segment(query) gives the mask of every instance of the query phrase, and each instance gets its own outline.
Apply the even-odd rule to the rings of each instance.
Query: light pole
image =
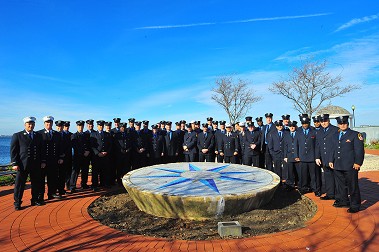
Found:
[[[353,127],[355,127],[355,107],[353,104],[351,108],[353,112]]]

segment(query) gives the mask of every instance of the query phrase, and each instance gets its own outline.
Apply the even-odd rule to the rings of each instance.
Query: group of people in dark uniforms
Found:
[[[246,116],[245,121],[232,124],[207,118],[207,122],[202,124],[198,121],[187,122],[183,120],[175,123],[175,129],[170,121],[161,121],[149,127],[149,121],[137,121],[133,118],[129,118],[127,123],[121,122],[121,118],[114,118],[113,123],[100,120],[96,121],[96,130],[92,119],[86,121],[80,120],[76,122],[77,131],[73,133],[69,132],[70,122],[61,120],[55,121],[56,130],[52,129],[54,118],[50,116],[44,116],[44,130],[34,131],[35,117],[23,118],[25,129],[13,135],[11,145],[11,160],[14,170],[18,171],[16,178],[14,193],[14,205],[16,210],[21,209],[22,197],[28,175],[30,175],[32,190],[31,205],[44,205],[45,178],[47,178],[47,199],[59,199],[67,193],[74,193],[78,190],[77,185],[78,176],[81,175],[81,189],[88,189],[88,174],[91,167],[92,174],[91,190],[98,191],[100,187],[108,188],[116,184],[121,184],[122,177],[129,171],[149,165],[180,162],[209,162],[242,164],[267,169],[280,176],[281,184],[287,191],[297,188],[301,194],[312,192],[323,200],[334,200],[334,207],[347,207],[349,212],[354,213],[360,210],[360,196],[358,182],[358,172],[363,162],[364,157],[363,138],[361,134],[350,129],[348,125],[348,117],[337,117],[338,127],[331,125],[328,113],[313,118],[314,126],[310,126],[311,120],[306,113],[299,115],[299,122],[290,120],[290,115],[283,115],[281,120],[273,121],[273,113],[265,113],[265,124],[262,117],[257,117],[254,122],[252,116]],[[321,180],[322,170],[324,171],[326,195],[322,197]]]

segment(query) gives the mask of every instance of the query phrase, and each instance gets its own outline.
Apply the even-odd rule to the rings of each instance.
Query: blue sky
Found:
[[[22,118],[29,115],[37,117],[37,129],[42,128],[42,116],[51,115],[57,119],[75,121],[81,119],[110,120],[114,117],[144,119],[154,122],[161,120],[203,120],[212,115],[216,120],[227,119],[225,112],[210,99],[210,90],[218,76],[232,74],[252,82],[251,87],[263,98],[259,104],[254,104],[248,114],[256,117],[272,111],[275,119],[288,112],[295,119],[298,113],[286,99],[267,91],[272,82],[285,78],[288,72],[299,63],[299,59],[310,56],[329,62],[328,71],[335,75],[341,74],[344,83],[360,84],[363,88],[331,101],[335,104],[349,109],[353,103],[356,107],[356,124],[379,125],[379,3],[374,1],[182,1],[96,1],[2,0],[0,7],[0,134],[10,134],[23,128]]]

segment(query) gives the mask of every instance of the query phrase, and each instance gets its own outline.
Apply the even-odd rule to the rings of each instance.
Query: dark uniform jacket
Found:
[[[151,142],[150,155],[152,158],[160,158],[162,153],[165,153],[165,141],[162,135],[160,135],[157,131],[157,134],[152,134],[151,138]]]
[[[221,129],[216,129],[218,130],[214,131],[215,141],[215,146],[218,150],[218,147],[221,142],[221,140],[224,134],[226,134],[226,130],[224,128],[223,132]]]
[[[247,131],[246,131],[242,139],[244,143],[244,154],[248,156],[252,156],[259,155],[260,151],[261,137],[259,130],[255,130],[251,132],[249,130]],[[251,144],[255,144],[257,146],[253,149],[251,148]]]
[[[297,131],[296,136],[297,134],[296,141],[296,147],[298,151],[298,158],[300,158],[300,162],[315,162],[315,158],[316,138],[316,131],[311,128],[308,128],[309,130],[307,135],[304,134],[304,130],[301,126]]]
[[[197,139],[197,146],[200,153],[202,149],[208,149],[208,152],[205,154],[209,154],[214,152],[215,148],[215,139],[214,134],[210,131],[209,130],[206,132],[206,136],[204,132],[199,133]]]
[[[333,135],[333,145],[332,154],[330,158],[330,162],[334,163],[334,169],[339,170],[348,171],[352,169],[354,164],[362,165],[364,158],[364,147],[363,138],[359,132],[347,128],[344,135],[339,140],[339,131]]]
[[[268,144],[267,144],[269,152],[274,160],[283,160],[284,158],[284,140],[283,142],[284,134],[288,132],[282,131],[281,132],[281,138],[279,135],[279,131],[276,129],[267,134],[267,140]]]
[[[170,140],[170,135],[168,131],[167,130],[164,136],[163,135],[165,146],[165,155],[168,156],[175,156],[178,152],[179,154],[179,137],[176,131],[170,131],[171,133],[171,138]]]
[[[120,155],[125,154],[129,152],[130,153],[133,147],[133,145],[131,135],[129,132],[122,132],[118,131],[114,136],[114,148],[116,148],[112,151],[117,155]]]
[[[37,132],[42,136],[42,163],[52,164],[57,165],[58,158],[59,159],[60,159],[64,157],[63,149],[61,147],[61,141],[62,137],[60,133],[54,130],[52,130],[52,134],[50,137],[49,131],[45,129],[41,130]]]
[[[38,166],[40,169],[41,161],[41,151],[42,139],[41,135],[33,131],[33,139],[30,138],[28,133],[24,130],[17,133],[13,134],[11,142],[10,155],[11,153],[11,162],[12,166],[19,166],[20,170],[28,170],[33,169],[34,166]]]
[[[185,151],[183,152],[184,154],[197,153],[197,139],[196,132],[192,131],[193,132],[186,132],[184,136],[183,146],[187,146],[188,147],[188,151]]]
[[[295,130],[293,138],[291,135],[291,132],[286,132],[288,133],[284,134],[283,140],[284,144],[284,157],[282,158],[286,158],[288,159],[287,162],[298,162],[296,161],[295,161],[295,157],[298,157],[298,152],[296,144],[297,139],[297,130],[296,132]]]
[[[145,134],[142,130],[138,131],[135,130],[130,132],[133,134],[131,134],[133,143],[133,146],[134,150],[138,152],[138,150],[143,148],[145,149],[144,153],[148,153],[149,151],[150,145],[150,141],[149,134]]]
[[[72,147],[74,151],[74,157],[76,158],[80,157],[84,157],[84,152],[86,151],[90,151],[90,144],[89,139],[90,141],[90,135],[85,133],[86,132],[81,133],[77,132],[71,135],[71,141]]]
[[[262,126],[262,130],[260,130],[261,134],[261,149],[264,150],[263,146],[264,146],[268,143],[267,140],[267,135],[271,133],[272,131],[276,130],[276,128],[274,124],[272,122],[271,124],[267,124]],[[267,129],[267,133],[266,130],[266,129]],[[266,128],[268,128],[270,129],[268,129]]]
[[[328,166],[329,158],[331,151],[332,151],[333,139],[334,136],[338,130],[338,127],[331,125],[330,124],[326,131],[322,128],[321,129],[317,131],[316,138],[316,146],[315,155],[316,159],[321,159],[322,163],[324,166]]]
[[[239,142],[237,134],[231,131],[230,136],[228,136],[228,133],[222,136],[221,140],[219,143],[219,152],[223,152],[224,154],[224,156],[229,156],[227,157],[234,156],[234,152],[238,152],[239,150]]]
[[[98,155],[101,152],[107,152],[108,154],[111,152],[112,144],[112,137],[110,133],[103,131],[100,133],[97,131],[95,131],[91,133],[90,140],[91,148],[94,154],[94,155]]]

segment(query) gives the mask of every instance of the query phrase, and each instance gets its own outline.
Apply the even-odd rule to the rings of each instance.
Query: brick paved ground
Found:
[[[177,241],[126,234],[102,225],[92,219],[87,212],[87,208],[102,192],[94,193],[90,191],[77,193],[59,201],[55,200],[49,202],[44,206],[30,206],[30,189],[25,191],[24,204],[25,208],[21,211],[13,211],[13,187],[0,187],[0,251],[54,251],[59,250],[70,251],[74,250],[87,251],[205,251],[339,251],[379,251],[379,234],[378,230],[379,212],[379,171],[360,172],[360,184],[363,202],[361,211],[356,214],[348,214],[345,208],[339,209],[332,207],[332,201],[322,201],[310,194],[308,195],[318,205],[318,212],[307,224],[306,228],[243,239],[203,241]]]

